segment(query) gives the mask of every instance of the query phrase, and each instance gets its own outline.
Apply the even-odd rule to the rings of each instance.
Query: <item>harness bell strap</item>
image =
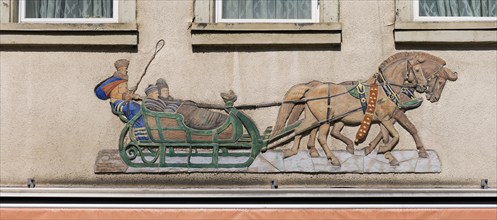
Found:
[[[363,119],[360,127],[356,135],[355,143],[356,145],[364,141],[368,133],[373,119],[377,101],[378,91],[378,86],[375,82],[370,84],[369,99],[366,112]]]

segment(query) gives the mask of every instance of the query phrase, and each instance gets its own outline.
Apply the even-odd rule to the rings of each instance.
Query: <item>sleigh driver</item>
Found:
[[[220,126],[228,119],[228,115],[223,113],[201,108],[195,102],[189,101],[185,101],[172,98],[169,94],[169,87],[164,79],[158,79],[156,85],[151,84],[144,90],[147,96],[143,103],[145,107],[153,111],[160,112],[164,112],[181,114],[184,118],[185,125],[191,128],[202,130],[208,130],[216,128]],[[115,62],[115,66],[117,70],[114,74],[100,83],[95,88],[95,93],[98,98],[102,100],[110,99],[111,106],[114,113],[124,115],[128,122],[141,112],[141,104],[136,101],[143,99],[140,95],[136,94],[128,89],[128,78],[127,71],[129,64],[128,60],[122,59]],[[144,123],[143,116],[139,116],[136,120],[133,126],[133,132],[138,140],[150,140]]]
[[[97,85],[94,90],[97,97],[102,100],[110,99],[111,108],[117,113],[125,116],[127,120],[131,120],[136,115],[140,112],[140,104],[134,100],[140,100],[141,96],[132,92],[128,88],[128,71],[129,61],[125,59],[119,59],[114,64],[116,70],[114,74]],[[148,140],[148,138],[142,117],[141,117],[134,123],[133,129],[135,136],[140,140]]]

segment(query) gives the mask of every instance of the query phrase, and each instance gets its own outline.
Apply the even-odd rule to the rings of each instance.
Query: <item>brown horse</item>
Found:
[[[412,67],[414,70],[422,73],[427,81],[426,97],[431,103],[436,102],[440,99],[442,92],[447,80],[454,81],[458,79],[457,73],[444,66],[447,65],[445,61],[437,57],[423,53],[419,60],[425,65],[416,65]],[[395,123],[397,121],[411,134],[414,139],[420,157],[426,158],[428,156],[419,136],[416,128],[405,114],[405,111],[410,109],[402,109],[395,113],[391,123]],[[388,142],[389,136],[379,133],[375,139],[366,147],[364,149],[366,155],[370,153],[375,149],[379,142],[383,139],[384,143]],[[393,149],[387,149],[380,147],[378,153],[384,153]],[[402,101],[406,101],[407,97],[403,95],[401,98]],[[383,64],[387,66],[387,63]]]
[[[417,76],[414,78],[417,84],[423,85],[425,78],[431,79],[428,86],[427,97],[432,101],[436,101],[440,96],[444,84],[447,79],[454,79],[455,74],[447,68],[442,69],[445,62],[438,58],[425,53],[398,53],[384,61],[380,66],[380,71],[389,78],[398,71],[407,73],[414,70],[415,74],[410,76]],[[273,134],[277,134],[285,124],[287,118],[289,124],[297,120],[303,110],[304,104],[296,105],[287,101],[302,99],[305,93],[315,87],[323,84],[318,82],[314,81],[309,83],[296,85],[289,90],[285,97],[285,103],[280,110]],[[388,126],[382,126],[384,131],[390,131],[394,139],[385,145],[384,149],[391,150],[398,141],[398,133],[389,125],[395,123],[394,119],[389,122],[383,122],[388,118],[393,117],[400,121],[402,125],[408,124],[412,125],[405,116],[402,111],[394,111],[393,113],[384,115],[383,120],[377,120]],[[353,116],[347,116],[344,120],[340,120],[335,123],[331,135],[341,140],[346,143],[348,152],[353,153],[354,150],[352,141],[339,133],[345,125],[353,125],[358,123]],[[320,136],[319,141],[333,165],[339,164],[330,153],[325,144],[327,132],[330,126],[323,124],[320,129]],[[317,129],[313,129],[310,134],[308,146],[311,156],[319,156],[314,146]],[[286,156],[290,156],[296,153],[300,136],[297,136],[292,150],[286,152]],[[402,86],[399,82],[392,82],[392,87],[396,94],[399,94]],[[420,141],[414,126],[407,126],[407,128],[416,140]],[[370,147],[375,147],[381,139],[381,133],[374,144],[370,144]],[[417,88],[418,92],[423,92],[426,87],[418,86]],[[384,140],[388,140],[388,132],[384,132]],[[422,151],[426,154],[423,147],[419,148],[421,156]],[[395,158],[391,157],[394,166],[396,162]],[[438,87],[434,81],[442,82]],[[445,80],[438,80],[445,75]],[[414,128],[413,132],[409,128]]]
[[[348,93],[350,83],[333,84],[335,83],[322,83],[311,88],[307,91],[304,91],[306,100],[308,100],[305,104],[305,118],[301,124],[295,129],[295,137],[293,146],[291,150],[285,151],[285,158],[296,154],[298,149],[303,132],[319,123],[319,132],[318,141],[323,148],[328,158],[333,165],[341,165],[338,160],[329,149],[326,142],[331,123],[341,123],[349,125],[360,125],[363,118],[363,113],[356,110],[360,110],[360,103],[353,96]],[[390,121],[397,106],[394,102],[390,101],[387,94],[380,88],[376,93],[378,94],[377,105],[372,121],[374,123],[381,123],[389,131],[393,138],[389,144],[395,144],[398,140],[398,133],[393,126]],[[393,85],[402,85],[405,81],[416,82],[417,88],[421,92],[426,89],[426,82],[420,73],[413,73],[412,69],[408,67],[409,60],[405,65],[399,64],[393,65],[392,71],[386,71],[385,74],[379,73],[386,83]],[[379,79],[376,74],[363,83],[367,85],[373,84],[377,84]],[[343,135],[338,139],[347,139]],[[349,139],[351,146],[353,142]]]

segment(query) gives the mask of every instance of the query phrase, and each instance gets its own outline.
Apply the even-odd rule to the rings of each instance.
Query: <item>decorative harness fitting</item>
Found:
[[[367,106],[366,93],[365,86],[359,81],[357,86],[356,87],[358,95],[359,101],[360,99],[361,107],[364,115],[365,113],[366,115]]]

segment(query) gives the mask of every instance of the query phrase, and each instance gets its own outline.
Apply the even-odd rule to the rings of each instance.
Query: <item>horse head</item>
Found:
[[[406,81],[414,85],[417,92],[422,93],[426,91],[428,87],[426,78],[425,77],[423,73],[421,66],[423,62],[424,64],[424,60],[416,57],[415,58],[406,60]]]
[[[417,52],[413,60],[409,61],[413,63],[411,68],[414,72],[416,76],[420,76],[424,78],[427,86],[424,92],[426,93],[426,98],[431,102],[437,102],[440,98],[447,80],[453,81],[457,80],[458,76],[457,73],[451,70],[445,66],[446,62],[440,58],[434,56],[426,53],[421,52]]]
[[[426,91],[427,87],[427,81],[422,72],[419,66],[423,61],[411,53],[401,52],[402,53],[397,53],[390,57],[381,64],[378,70],[383,73],[386,78],[388,78],[390,83],[395,87],[396,92],[402,88],[414,88],[421,93]]]

